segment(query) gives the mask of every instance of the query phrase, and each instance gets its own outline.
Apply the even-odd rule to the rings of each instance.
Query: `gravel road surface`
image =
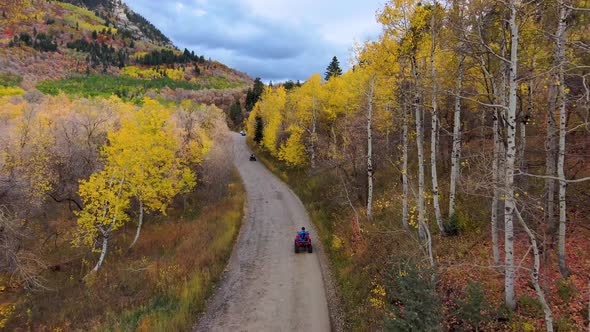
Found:
[[[248,196],[247,215],[226,271],[204,315],[197,326],[195,331],[330,331],[330,319],[320,261],[316,252],[311,254],[304,252],[295,255],[293,248],[293,240],[297,230],[304,226],[312,231],[312,239],[316,240],[310,221],[302,204],[289,188],[269,171],[259,161],[253,162],[249,161],[250,151],[245,142],[245,137],[234,134],[234,161],[244,182]]]

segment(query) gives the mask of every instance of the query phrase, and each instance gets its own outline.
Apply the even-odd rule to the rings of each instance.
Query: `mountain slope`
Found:
[[[164,47],[173,48],[175,47],[168,37],[167,37],[157,28],[150,22],[134,11],[121,0],[61,0],[61,2],[69,3],[92,10],[100,16],[108,19],[113,22],[116,26],[131,32],[141,39]]]
[[[244,86],[253,82],[247,75],[187,50],[179,51],[165,35],[139,14],[135,13],[122,0],[69,0],[65,1],[23,0],[16,2],[5,2],[0,5],[0,72],[6,72],[23,77],[23,87],[28,88],[35,86],[38,81],[62,79],[78,74],[88,75],[93,73],[112,76],[124,75],[142,79],[168,78],[175,81],[184,81],[194,85],[194,89]]]

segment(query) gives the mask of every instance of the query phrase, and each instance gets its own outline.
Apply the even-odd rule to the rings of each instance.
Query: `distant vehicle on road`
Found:
[[[256,158],[254,154],[251,154],[249,158],[250,161],[256,161]]]
[[[241,131],[240,132],[241,137],[242,136],[246,136],[246,132],[243,130]]]

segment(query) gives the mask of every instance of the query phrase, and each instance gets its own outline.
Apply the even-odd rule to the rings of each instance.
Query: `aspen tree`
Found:
[[[565,64],[566,60],[565,56],[567,20],[570,14],[571,9],[567,7],[563,0],[558,0],[559,16],[556,34],[555,57],[555,61],[557,72],[554,79],[557,86],[557,107],[559,111],[559,130],[557,172],[559,180],[559,221],[558,244],[558,261],[561,274],[565,276],[569,274],[566,262],[565,253],[567,211],[566,208],[566,196],[567,184],[564,171],[565,165],[567,122],[566,94],[565,87]]]
[[[504,246],[505,250],[505,302],[507,307],[512,310],[516,308],[516,303],[514,287],[515,281],[514,250],[514,236],[513,221],[515,205],[514,190],[514,178],[516,151],[516,132],[517,84],[518,53],[519,25],[517,18],[520,4],[519,0],[511,0],[508,4],[509,13],[509,26],[511,39],[510,43],[509,72],[509,76],[508,105],[506,113],[507,139],[506,146],[506,161],[504,194],[505,202],[504,226],[505,236]]]
[[[459,1],[454,1],[451,9],[455,37],[458,39],[457,46],[452,50],[458,54],[457,69],[457,77],[455,89],[453,120],[453,133],[452,140],[451,163],[450,179],[449,184],[449,195],[448,218],[452,218],[455,214],[456,198],[457,183],[460,173],[461,147],[462,149],[461,126],[461,98],[463,81],[465,57],[464,50],[464,42],[465,36],[463,19],[464,19],[462,3]]]
[[[432,100],[431,131],[430,162],[432,185],[433,205],[435,213],[436,222],[441,233],[441,234],[445,234],[440,207],[439,196],[439,191],[437,167],[438,134],[440,124],[439,123],[438,106],[437,102],[438,98],[438,86],[436,74],[435,60],[435,56],[437,44],[438,25],[437,18],[438,3],[434,0],[430,12],[431,48],[430,57],[432,93]]]
[[[373,190],[373,145],[372,134],[373,136],[372,127],[374,100],[375,85],[376,77],[373,75],[369,80],[369,90],[367,94],[367,152],[367,178],[368,182],[367,205],[367,219],[370,220],[372,219],[372,212]]]
[[[130,207],[130,192],[125,183],[126,177],[126,173],[120,171],[112,168],[107,168],[104,170],[94,174],[87,180],[81,180],[79,192],[84,205],[84,209],[78,212],[78,236],[77,238],[82,244],[93,247],[93,250],[100,252],[99,259],[89,274],[97,272],[103,263],[107,254],[109,241],[111,236],[114,231],[122,227],[130,219],[125,211]],[[94,243],[97,239],[102,242],[100,249],[94,248]]]

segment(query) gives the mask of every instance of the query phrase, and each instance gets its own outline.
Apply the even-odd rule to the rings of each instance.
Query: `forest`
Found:
[[[411,0],[390,0],[376,13],[383,30],[378,40],[356,45],[352,69],[340,75],[331,65],[325,79],[318,74],[309,77],[301,87],[265,86],[247,121],[248,138],[268,167],[292,186],[305,203],[329,255],[340,289],[347,327],[351,330],[427,330],[437,327],[443,330],[581,331],[590,327],[590,208],[590,88],[588,2],[575,0],[523,1],[420,2]]]
[[[142,324],[168,329],[185,329],[192,324],[231,250],[243,209],[243,191],[228,159],[230,139],[224,113],[216,107],[196,104],[189,100],[178,103],[166,103],[145,97],[130,103],[115,96],[87,98],[63,95],[47,96],[36,90],[26,91],[17,86],[19,81],[5,74],[0,90],[0,245],[2,252],[0,259],[0,328],[105,328],[116,326],[134,329]],[[194,242],[201,232],[213,237],[214,243]],[[99,308],[90,307],[98,299],[106,303]]]

